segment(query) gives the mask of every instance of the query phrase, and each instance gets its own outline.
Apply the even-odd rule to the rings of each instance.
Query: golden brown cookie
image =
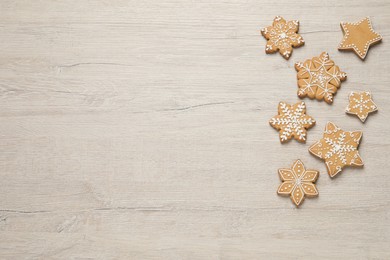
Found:
[[[344,37],[338,48],[340,50],[353,50],[360,58],[364,60],[368,52],[370,46],[380,42],[382,40],[382,36],[374,31],[369,16],[356,23],[343,22],[340,24],[342,29],[344,32]]]
[[[315,183],[319,175],[319,172],[315,170],[306,170],[302,162],[298,158],[294,163],[291,169],[280,169],[278,170],[282,183],[277,190],[277,194],[286,196],[290,196],[291,199],[296,206],[299,206],[303,201],[306,196],[311,197],[318,196],[318,191],[314,183]]]
[[[371,93],[367,91],[363,91],[365,92],[351,92],[349,96],[349,103],[346,109],[346,113],[355,115],[364,123],[369,113],[371,113],[377,111],[378,109],[376,105],[373,101],[371,95]]]
[[[362,135],[362,131],[344,131],[331,122],[328,122],[326,126],[323,138],[314,144],[309,148],[309,152],[318,157],[324,160],[327,167],[328,174],[333,177],[341,171],[346,166],[363,166],[363,162],[359,154],[358,149],[359,143]]]
[[[329,59],[329,55],[324,51],[320,56],[309,59],[302,63],[298,61],[295,65],[295,69],[297,70],[298,88],[298,95],[301,99],[307,96],[312,99],[316,98],[318,100],[324,100],[330,105],[333,101],[333,96],[337,91],[340,86],[342,81],[346,80],[346,73],[340,71],[339,67],[333,61]]]
[[[308,129],[315,125],[315,120],[311,117],[306,114],[306,104],[302,101],[292,105],[290,105],[284,102],[280,102],[278,106],[278,115],[277,115],[270,119],[269,123],[273,127],[279,131],[279,136],[281,143],[285,142],[289,140],[293,137],[297,140],[301,142],[305,142],[307,133],[306,129]]]
[[[265,28],[261,29],[261,34],[268,40],[266,45],[265,52],[268,54],[277,52],[279,50],[280,54],[286,59],[290,58],[292,51],[292,47],[298,47],[304,45],[304,41],[302,37],[297,33],[299,28],[299,21],[295,20],[286,22],[286,20],[279,16],[276,16],[274,20],[272,25]]]

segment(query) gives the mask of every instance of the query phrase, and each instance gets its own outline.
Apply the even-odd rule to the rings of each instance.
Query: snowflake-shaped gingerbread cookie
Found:
[[[340,71],[339,67],[333,61],[329,59],[329,55],[324,51],[320,56],[309,59],[302,63],[298,61],[295,65],[295,69],[297,70],[298,88],[298,95],[301,99],[307,96],[312,99],[316,98],[318,100],[324,100],[330,105],[333,101],[333,96],[337,91],[340,86],[342,81],[346,80],[346,73]]]
[[[278,106],[278,115],[271,118],[269,122],[271,126],[278,130],[279,130],[279,136],[281,143],[285,142],[289,140],[293,137],[297,140],[301,142],[306,142],[307,129],[308,129],[315,125],[315,120],[311,117],[306,114],[306,104],[302,101],[292,105],[290,105],[284,102],[280,102]]]
[[[328,122],[326,126],[323,138],[314,144],[309,148],[309,152],[318,157],[324,160],[327,167],[328,174],[333,177],[337,174],[342,171],[345,166],[363,166],[363,162],[359,154],[358,149],[359,143],[362,136],[362,131],[344,131],[331,122]]]
[[[314,183],[315,183],[319,175],[319,172],[315,170],[306,170],[304,165],[300,160],[296,160],[291,169],[278,169],[279,175],[282,181],[277,191],[278,194],[281,195],[289,196],[295,205],[298,206],[303,202],[305,196],[309,197],[313,197],[318,195],[318,191]]]
[[[267,54],[272,53],[279,51],[282,56],[288,60],[291,55],[292,51],[292,47],[299,47],[304,45],[304,41],[301,35],[297,34],[299,27],[299,21],[296,20],[288,21],[277,15],[274,20],[272,25],[265,28],[261,29],[261,33],[267,40],[265,51]]]
[[[369,113],[371,113],[377,111],[378,109],[375,103],[373,102],[372,97],[370,92],[366,91],[362,92],[351,92],[349,96],[349,103],[346,109],[346,113],[355,115],[364,123]]]

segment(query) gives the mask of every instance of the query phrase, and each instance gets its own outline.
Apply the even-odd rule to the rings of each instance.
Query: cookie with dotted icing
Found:
[[[261,34],[265,37],[267,41],[265,51],[267,54],[274,53],[278,51],[285,59],[289,59],[291,55],[293,47],[299,47],[304,45],[304,41],[301,35],[297,34],[299,27],[299,21],[295,20],[287,21],[280,16],[275,16],[272,26],[264,27],[266,28],[261,29]]]
[[[373,102],[371,94],[369,91],[365,91],[361,92],[351,92],[349,96],[349,103],[346,109],[346,113],[355,115],[364,123],[369,114],[378,110],[377,105]]]
[[[271,118],[269,122],[271,126],[278,130],[279,130],[279,140],[283,143],[289,140],[293,137],[298,141],[302,142],[306,142],[307,129],[308,129],[315,125],[315,120],[310,116],[306,115],[306,107],[305,102],[301,101],[293,105],[290,105],[285,102],[280,102],[278,106],[278,115]]]
[[[336,176],[346,166],[363,166],[363,162],[359,154],[358,149],[359,143],[362,136],[362,131],[344,131],[333,123],[329,121],[326,126],[323,138],[314,144],[309,148],[309,152],[314,155],[324,160],[327,168],[328,174],[332,177]]]
[[[328,53],[324,52],[317,57],[313,57],[312,59],[307,59],[304,63],[299,62],[295,63],[295,68],[297,72],[298,88],[298,93],[297,93],[300,98],[308,97],[312,99],[323,100],[329,104],[333,103],[333,97],[336,93],[338,89],[341,85],[341,81],[343,81],[347,78],[346,73],[342,72],[339,67],[335,65],[334,61],[330,59]]]
[[[378,43],[382,40],[382,36],[374,31],[369,17],[367,17],[356,23],[342,22],[340,24],[342,29],[344,33],[344,37],[341,42],[338,48],[340,50],[353,50],[363,61],[366,56],[371,45]]]
[[[278,170],[280,178],[282,181],[277,191],[278,195],[290,196],[290,197],[294,204],[298,207],[303,201],[305,197],[311,197],[318,196],[318,191],[315,184],[316,180],[318,179],[319,173],[317,170],[306,170],[304,164],[299,159],[294,162],[293,166],[289,169],[282,168]]]

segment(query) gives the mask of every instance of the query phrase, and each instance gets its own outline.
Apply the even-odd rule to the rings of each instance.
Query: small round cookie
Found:
[[[346,78],[346,73],[342,72],[337,65],[335,65],[334,61],[329,59],[328,53],[324,52],[319,56],[309,59],[302,63],[298,62],[294,65],[297,72],[298,86],[299,88],[297,93],[300,98],[303,98],[307,96],[312,99],[323,100],[329,104],[333,103],[333,96],[341,85],[341,81],[344,81]]]
[[[293,47],[299,47],[304,45],[304,41],[301,35],[297,34],[299,27],[299,21],[296,20],[288,21],[277,15],[274,20],[272,25],[265,28],[261,29],[261,33],[267,40],[265,51],[267,54],[274,53],[278,51],[285,59],[289,59],[291,55]]]
[[[293,203],[298,207],[303,201],[305,197],[311,197],[318,196],[318,191],[316,187],[315,183],[319,175],[319,171],[315,170],[306,170],[304,165],[301,160],[297,159],[294,163],[292,167],[288,169],[283,168],[278,170],[280,178],[282,181],[277,191],[278,195],[290,196]]]

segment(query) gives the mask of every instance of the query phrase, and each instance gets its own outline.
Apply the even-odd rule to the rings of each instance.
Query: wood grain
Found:
[[[194,1],[189,0],[135,1],[12,1],[0,1],[0,142],[0,259],[390,259],[389,135],[390,109],[390,53],[387,40],[390,34],[390,3],[385,0],[312,1],[306,0],[297,3],[285,0],[274,2],[254,0]],[[278,101],[297,102],[294,63],[316,55],[326,50],[348,76],[337,94],[333,105],[306,99],[308,114],[316,119],[317,125],[308,132],[308,142],[303,144],[293,141],[281,146],[276,132],[267,122],[276,113]],[[308,154],[308,147],[321,137],[327,120],[334,122],[344,129],[364,131],[360,152],[365,163],[364,169],[347,168],[334,180],[328,177],[323,162]],[[276,196],[276,190],[280,182],[276,169],[289,166],[299,157],[307,167],[321,170],[317,186],[321,196],[305,201],[299,210],[287,198]],[[306,42],[304,47],[295,49],[290,60],[286,61],[279,55],[265,55],[265,41],[258,31],[271,23],[275,15],[301,20],[300,31]],[[339,21],[356,21],[370,15],[375,29],[383,35],[384,41],[370,50],[364,63],[354,54],[336,51],[342,36]],[[353,90],[371,90],[380,112],[370,116],[364,125],[356,118],[345,114],[348,93]]]

